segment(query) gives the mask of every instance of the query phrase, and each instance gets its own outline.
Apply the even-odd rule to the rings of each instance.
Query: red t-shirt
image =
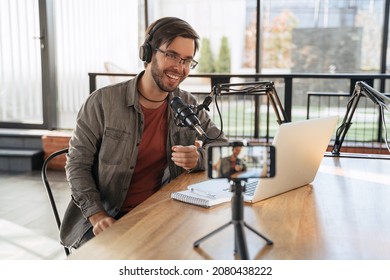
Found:
[[[121,212],[127,212],[131,210],[150,196],[161,187],[161,182],[167,163],[166,149],[168,128],[167,111],[168,102],[166,100],[161,106],[156,109],[149,109],[141,106],[144,116],[144,124],[143,135],[139,147],[137,161],[131,183],[125,200],[121,208]]]

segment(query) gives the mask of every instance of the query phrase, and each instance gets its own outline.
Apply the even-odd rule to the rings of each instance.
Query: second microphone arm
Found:
[[[271,81],[263,81],[259,82],[234,83],[216,84],[213,88],[210,94],[207,96],[202,104],[197,106],[198,111],[205,109],[209,112],[209,106],[211,103],[214,96],[238,94],[267,95],[268,99],[271,104],[276,115],[278,124],[289,122],[288,118],[282,105],[274,86],[274,83]]]

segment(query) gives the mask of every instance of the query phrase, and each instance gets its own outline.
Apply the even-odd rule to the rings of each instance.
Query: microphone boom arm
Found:
[[[277,117],[278,124],[280,125],[280,124],[289,122],[288,119],[288,118],[283,107],[276,91],[274,87],[273,87],[269,89],[266,93],[270,101],[275,113]]]
[[[205,100],[202,104],[198,106],[198,111],[204,108],[204,109],[209,110],[208,107],[211,102],[213,96],[227,95],[234,94],[251,94],[266,95],[276,115],[278,124],[289,122],[288,118],[279,98],[272,81],[262,81],[260,82],[232,83],[217,84],[213,87],[212,91],[209,96],[207,96]],[[237,86],[240,89],[236,89]]]
[[[390,111],[390,106],[386,104],[386,100],[390,105],[390,98],[383,94],[377,91],[362,81],[357,81],[352,96],[347,105],[347,109],[342,123],[336,131],[336,137],[332,152],[333,155],[339,155],[341,147],[343,143],[345,137],[352,123],[351,121],[362,94],[369,98],[376,104],[380,106],[384,106],[388,110]]]

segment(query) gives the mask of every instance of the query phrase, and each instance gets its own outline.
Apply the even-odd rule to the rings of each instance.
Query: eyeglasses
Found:
[[[198,62],[193,59],[189,58],[185,59],[181,58],[180,56],[176,54],[171,52],[167,52],[159,49],[160,48],[156,48],[155,50],[160,52],[165,55],[166,60],[168,60],[177,64],[182,63],[183,66],[187,68],[193,69],[197,66]]]

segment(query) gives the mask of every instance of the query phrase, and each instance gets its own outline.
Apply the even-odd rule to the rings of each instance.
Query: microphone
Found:
[[[218,85],[215,85],[210,93],[204,100],[202,104],[197,106],[197,110],[198,112],[203,109],[210,111],[209,106],[211,103],[214,96],[220,94],[221,89],[221,85],[217,84]]]
[[[206,136],[206,134],[200,126],[200,122],[197,116],[195,111],[191,108],[191,106],[185,104],[180,97],[176,96],[171,100],[170,105],[173,110],[175,113],[175,121],[179,120],[180,122],[178,123],[176,122],[177,125],[190,127],[198,132],[198,134]]]

